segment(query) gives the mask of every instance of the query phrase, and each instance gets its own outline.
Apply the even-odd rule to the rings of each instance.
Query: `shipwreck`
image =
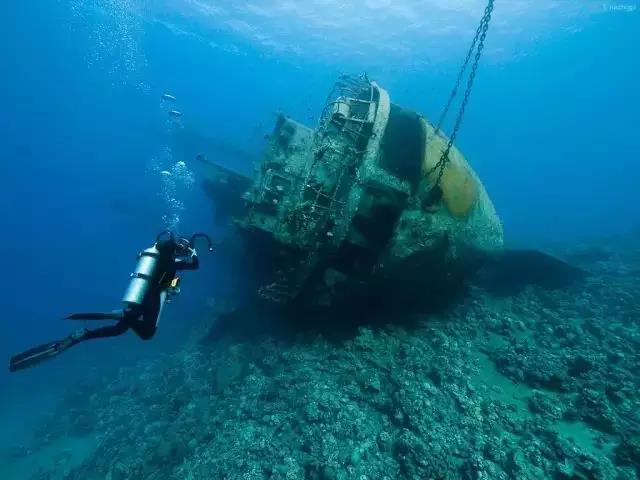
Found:
[[[279,115],[254,175],[247,176],[217,164],[200,154],[205,167],[204,188],[215,204],[219,218],[229,218],[246,243],[246,254],[250,257],[256,298],[264,302],[298,308],[332,307],[359,301],[371,303],[395,301],[408,305],[432,303],[458,289],[468,277],[503,248],[503,229],[493,204],[480,180],[460,151],[422,115],[393,103],[385,89],[365,76],[355,77],[344,76],[339,78],[328,96],[316,128],[306,126],[284,115]]]

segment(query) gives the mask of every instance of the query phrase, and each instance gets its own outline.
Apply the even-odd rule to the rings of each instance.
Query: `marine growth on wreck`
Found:
[[[355,299],[383,297],[415,303],[454,287],[465,277],[479,252],[499,251],[503,243],[502,226],[484,186],[460,151],[454,145],[449,153],[449,160],[440,170],[437,164],[449,140],[420,114],[393,103],[387,90],[365,76],[341,76],[328,96],[315,129],[280,114],[253,178],[245,176],[206,160],[206,189],[222,215],[228,214],[248,243],[247,251],[257,266],[257,294],[262,300],[283,305],[332,306]]]

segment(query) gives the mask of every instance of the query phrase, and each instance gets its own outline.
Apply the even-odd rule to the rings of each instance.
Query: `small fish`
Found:
[[[180,117],[182,116],[182,112],[176,110],[172,110],[168,112],[169,115],[175,117]]]
[[[166,176],[171,176],[171,172],[166,170],[164,170],[160,172],[161,175]]]
[[[177,100],[175,96],[168,93],[164,93],[161,98],[165,100],[172,101],[172,102]]]

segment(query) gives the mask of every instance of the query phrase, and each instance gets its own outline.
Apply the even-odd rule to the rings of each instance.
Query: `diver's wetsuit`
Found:
[[[199,265],[198,257],[194,249],[188,259],[176,258],[172,248],[159,246],[160,251],[158,272],[151,281],[151,285],[141,304],[132,304],[122,310],[104,314],[98,313],[79,313],[70,315],[67,319],[87,320],[96,319],[100,320],[117,319],[118,323],[112,325],[86,331],[73,342],[75,343],[91,339],[118,336],[125,332],[130,328],[142,339],[147,340],[152,338],[156,331],[162,311],[171,287],[171,283],[176,276],[177,271],[198,269]]]
[[[152,338],[156,332],[163,308],[170,295],[178,293],[179,278],[175,275],[178,271],[199,269],[199,262],[196,250],[193,244],[196,238],[205,238],[209,244],[209,251],[213,251],[213,243],[205,233],[197,233],[188,238],[176,238],[171,231],[164,231],[159,234],[154,245],[139,254],[139,260],[124,298],[124,309],[114,311],[107,313],[75,313],[65,318],[73,320],[116,320],[117,324],[94,329],[81,329],[62,339],[36,346],[12,357],[8,365],[11,372],[31,367],[58,355],[69,348],[85,340],[117,336],[131,329],[142,339],[147,340]],[[169,233],[169,238],[162,241],[161,237]]]

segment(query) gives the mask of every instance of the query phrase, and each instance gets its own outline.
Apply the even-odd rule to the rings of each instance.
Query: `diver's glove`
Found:
[[[76,331],[70,335],[60,340],[44,344],[30,349],[13,357],[10,359],[9,370],[12,372],[32,367],[58,355],[86,338],[88,330],[83,328]]]

